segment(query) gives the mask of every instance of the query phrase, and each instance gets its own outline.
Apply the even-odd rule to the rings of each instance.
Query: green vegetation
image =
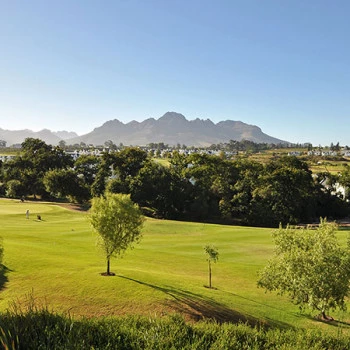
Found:
[[[0,164],[0,196],[11,198],[36,198],[86,203],[93,197],[99,197],[106,192],[127,194],[131,195],[131,200],[139,205],[145,214],[157,218],[267,227],[277,227],[280,223],[284,225],[314,222],[320,217],[335,219],[343,218],[349,215],[350,203],[346,201],[350,185],[348,168],[344,166],[341,172],[322,171],[318,173],[313,173],[308,162],[302,157],[287,156],[286,149],[273,149],[264,144],[258,145],[248,142],[231,142],[229,147],[245,148],[244,153],[233,156],[237,152],[225,153],[223,148],[218,157],[199,152],[185,155],[174,149],[169,155],[170,159],[166,167],[153,159],[150,153],[135,147],[125,148],[102,153],[98,156],[83,156],[74,160],[59,147],[53,148],[40,140],[28,138],[22,145],[21,153],[13,159]],[[229,154],[232,158],[226,159]],[[252,147],[251,153],[247,151]]]
[[[2,283],[0,310],[6,311],[12,302],[23,306],[26,302],[28,293],[32,293],[38,304],[47,306],[60,313],[68,313],[74,317],[130,315],[161,316],[166,314],[181,313],[187,320],[212,319],[219,321],[247,322],[251,325],[268,325],[272,327],[318,328],[328,332],[337,332],[349,328],[350,317],[348,313],[339,310],[331,315],[338,321],[331,322],[333,326],[317,321],[314,313],[300,313],[297,307],[289,302],[288,298],[266,293],[256,286],[259,271],[264,267],[273,253],[272,230],[263,228],[237,227],[209,224],[147,219],[143,232],[143,239],[136,249],[129,251],[119,260],[115,270],[116,276],[109,278],[100,277],[101,265],[106,259],[98,250],[85,212],[73,211],[51,203],[27,202],[22,203],[17,200],[0,200],[0,234],[4,239],[5,253],[4,257],[5,273]],[[204,288],[207,281],[207,264],[203,257],[203,247],[209,242],[220,248],[220,261],[215,270],[215,289]],[[348,232],[339,230],[340,241],[345,245]],[[27,209],[31,210],[29,220],[24,216]],[[35,217],[39,214],[42,218],[41,222]]]
[[[281,227],[274,233],[273,237],[276,247],[274,256],[261,273],[258,285],[270,291],[277,291],[281,294],[287,293],[295,304],[302,309],[309,307],[313,310],[318,310],[324,320],[333,319],[327,315],[329,310],[339,308],[346,311],[345,298],[349,294],[350,286],[350,236],[346,248],[341,247],[336,236],[336,224],[327,222],[324,218],[320,223],[319,227],[295,230],[288,226],[285,230]]]
[[[110,271],[110,258],[121,256],[125,250],[132,246],[133,242],[139,242],[141,235],[141,230],[144,219],[140,210],[137,205],[133,203],[128,195],[107,193],[105,197],[93,198],[90,213],[90,221],[92,226],[100,238],[99,243],[106,257],[107,265],[106,276],[113,275]]]
[[[215,263],[218,261],[219,255],[217,248],[211,245],[206,245],[204,248],[204,250],[207,256],[208,266],[208,276],[209,283],[208,287],[211,288],[212,288],[212,268],[211,266],[212,262]]]
[[[295,350],[318,350],[322,349],[339,350],[350,349],[350,337],[340,334],[332,336],[313,330],[289,330],[252,328],[243,324],[221,324],[209,322],[201,322],[194,324],[186,323],[183,318],[176,315],[164,318],[144,317],[136,317],[74,320],[68,316],[63,316],[50,312],[46,309],[39,310],[34,307],[28,312],[24,313],[19,310],[5,314],[0,320],[0,342],[5,349],[65,349],[83,350],[87,349],[156,350],[190,349],[195,350],[226,349],[239,350],[243,349],[268,350],[274,349]]]

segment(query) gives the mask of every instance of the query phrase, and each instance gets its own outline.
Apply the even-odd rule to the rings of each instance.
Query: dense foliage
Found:
[[[350,240],[347,247],[343,248],[338,241],[336,235],[336,225],[322,220],[318,228],[314,229],[292,229],[289,225],[286,229],[281,228],[273,233],[273,237],[275,244],[275,254],[261,273],[258,285],[270,291],[277,291],[281,294],[287,293],[291,298],[293,302],[302,308],[307,307],[319,311],[324,319],[328,319],[327,313],[332,309],[338,308],[346,310],[345,298],[350,293]]]
[[[269,160],[264,164],[237,156],[232,159],[225,159],[225,153],[220,156],[197,153],[185,155],[173,150],[168,166],[158,164],[143,150],[132,147],[110,152],[104,152],[101,156],[83,155],[74,160],[58,147],[53,148],[36,139],[27,139],[22,145],[22,153],[10,161],[2,164],[0,194],[15,198],[32,195],[44,198],[57,198],[80,202],[84,202],[108,192],[130,194],[132,200],[141,206],[145,214],[160,218],[235,223],[246,225],[279,227],[280,222],[284,225],[318,220],[321,216],[335,219],[349,215],[349,204],[337,191],[337,185],[341,184],[348,190],[350,185],[348,168],[336,176],[329,173],[312,174],[306,162],[292,156],[286,156]]]
[[[212,322],[199,322],[195,324],[186,323],[183,318],[177,315],[161,318],[127,317],[123,318],[74,320],[70,317],[56,314],[45,309],[39,310],[35,308],[26,312],[16,311],[0,315],[0,343],[4,349],[105,349],[139,349],[146,350],[189,349],[207,350],[212,349],[256,349],[315,350],[324,349],[341,350],[350,348],[350,337],[342,333],[340,328],[337,336],[327,335],[319,331],[287,329],[265,329],[253,328],[245,324],[220,324]]]

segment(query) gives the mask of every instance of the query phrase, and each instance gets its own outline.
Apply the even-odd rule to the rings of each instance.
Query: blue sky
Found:
[[[68,0],[23,1],[11,0],[0,0],[0,128],[14,130],[26,128],[37,131],[43,129],[76,131],[80,135],[91,131],[108,120],[115,119],[125,122],[153,117],[157,119],[169,110],[184,114],[189,119],[238,120],[261,127],[265,133],[287,141],[328,145],[332,142],[350,146],[350,44],[349,1],[297,0],[210,0]]]

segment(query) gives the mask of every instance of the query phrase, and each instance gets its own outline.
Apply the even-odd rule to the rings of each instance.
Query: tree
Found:
[[[117,174],[122,181],[125,181],[129,177],[133,177],[137,175],[140,170],[145,164],[147,161],[147,152],[135,147],[128,147],[117,153],[110,155],[110,165],[112,165],[115,173]]]
[[[98,157],[94,155],[80,155],[74,163],[74,167],[75,171],[84,181],[90,187],[93,183],[96,175],[99,169],[99,165],[101,161],[102,160]]]
[[[47,172],[44,176],[43,181],[46,191],[50,193],[53,196],[59,198],[69,198],[72,202],[76,201],[82,203],[90,199],[90,192],[88,186],[86,186],[82,179],[78,177],[74,171],[70,169],[67,170],[63,169],[55,169]]]
[[[113,156],[110,154],[106,152],[104,152],[101,158],[103,158],[98,162],[97,167],[97,171],[93,176],[93,182],[91,186],[91,192],[94,197],[97,197],[102,196],[106,189],[106,183],[107,179],[111,177],[112,173],[111,168],[111,160]]]
[[[269,291],[277,291],[281,294],[286,294],[290,296],[293,302],[302,308],[309,307],[320,312],[324,320],[332,319],[326,315],[330,309],[340,308],[345,311],[346,307],[344,300],[349,293],[350,285],[350,238],[348,242],[347,249],[342,247],[338,242],[336,236],[336,224],[321,220],[319,227],[315,229],[294,229],[290,226],[284,229],[281,227],[272,234],[276,246],[274,256],[260,273],[260,278],[257,285]]]
[[[22,149],[21,154],[16,156],[10,161],[6,163],[4,181],[16,180],[20,181],[25,191],[25,195],[39,195],[43,196],[47,195],[43,182],[44,175],[47,171],[55,169],[65,169],[73,165],[72,157],[64,152],[61,148],[48,145],[43,140],[32,138],[26,138],[22,145]]]
[[[253,192],[252,205],[253,211],[259,218],[257,224],[278,227],[279,223],[286,224],[295,224],[307,221],[314,217],[314,197],[315,187],[311,172],[308,167],[307,163],[304,162],[295,157],[287,157],[287,156],[269,162],[266,166],[257,183],[257,186]]]
[[[168,168],[154,162],[147,162],[144,166],[132,180],[130,184],[130,191],[132,200],[139,204],[142,207],[146,207],[152,209],[157,217],[175,219],[182,213],[185,199],[183,193],[180,179]]]
[[[211,245],[206,245],[204,248],[205,252],[207,256],[208,265],[209,283],[209,288],[212,288],[212,275],[211,264],[212,262],[216,263],[218,260],[219,254],[217,248]]]
[[[104,145],[105,147],[110,149],[111,150],[116,150],[117,148],[116,144],[114,144],[112,140],[108,140],[106,141],[105,141]]]
[[[103,197],[93,198],[90,216],[90,222],[93,228],[98,234],[100,238],[99,242],[105,254],[107,262],[107,270],[105,275],[114,275],[110,270],[110,258],[120,256],[129,247],[131,247],[134,242],[138,242],[141,237],[141,231],[144,219],[138,206],[132,202],[129,195],[108,193]]]
[[[11,180],[6,183],[6,196],[10,198],[17,198],[22,196],[25,195],[25,191],[24,187],[20,181],[18,180]]]
[[[342,171],[339,178],[339,182],[345,189],[345,198],[348,199],[349,199],[350,195],[350,167],[346,166]]]
[[[66,146],[66,142],[64,140],[60,140],[58,144],[59,147],[63,150],[65,150]]]

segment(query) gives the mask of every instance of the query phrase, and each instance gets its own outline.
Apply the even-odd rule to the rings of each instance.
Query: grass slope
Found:
[[[112,259],[111,270],[117,274],[113,277],[104,277],[99,274],[106,269],[104,257],[96,246],[96,237],[90,229],[86,213],[73,211],[54,204],[31,202],[20,203],[14,200],[0,200],[0,235],[4,240],[6,272],[0,282],[0,311],[4,311],[14,302],[24,305],[33,296],[40,303],[59,312],[68,312],[74,316],[103,316],[136,314],[158,316],[179,312],[189,319],[213,318],[219,321],[247,321],[252,324],[268,324],[272,326],[318,327],[326,330],[335,331],[342,327],[350,330],[350,316],[348,312],[336,312],[332,314],[340,323],[334,323],[337,327],[316,321],[313,314],[301,314],[296,306],[292,305],[287,298],[268,293],[256,287],[257,273],[266,263],[273,251],[270,229],[241,227],[147,219],[140,244],[128,251],[122,259]],[[205,244],[214,244],[219,250],[219,262],[213,266],[213,286],[217,289],[210,289],[203,287],[208,283],[207,263],[203,248]],[[30,209],[30,218],[26,220],[25,211]],[[340,230],[339,235],[344,239],[347,233]],[[36,219],[37,214],[42,216],[42,222]]]

